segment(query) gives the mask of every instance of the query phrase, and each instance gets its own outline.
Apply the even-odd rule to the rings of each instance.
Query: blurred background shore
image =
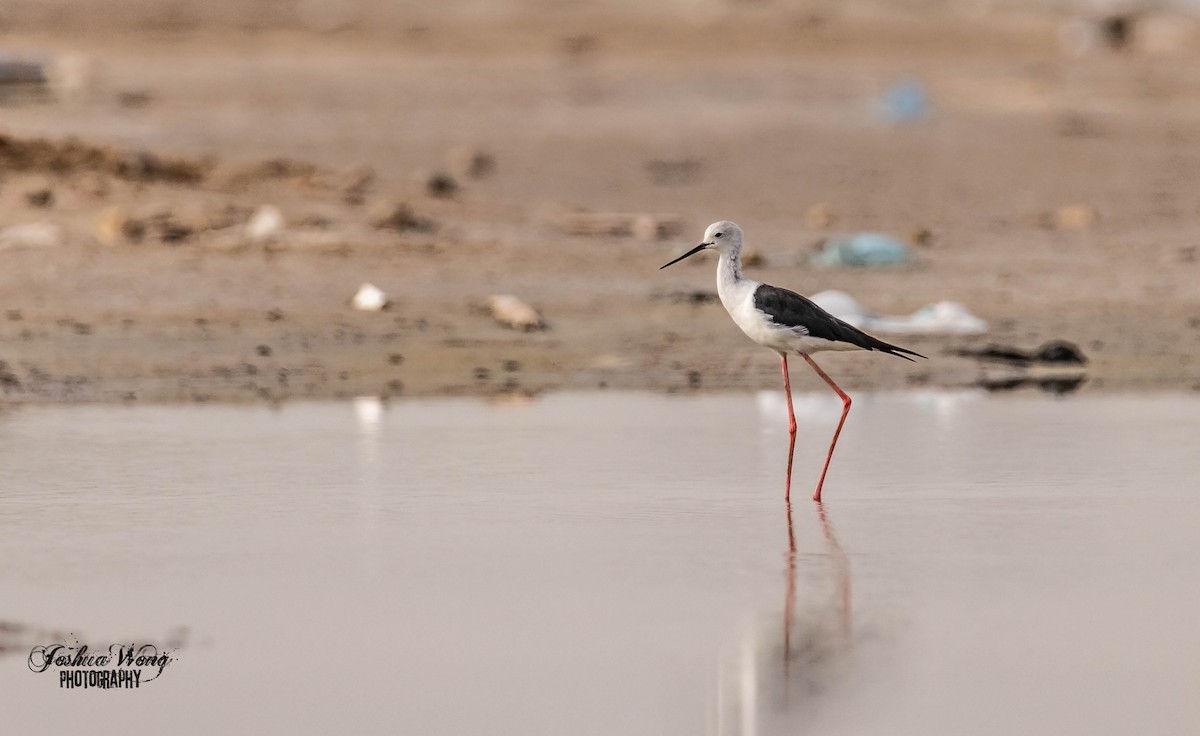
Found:
[[[657,267],[694,244],[709,221],[732,218],[748,232],[749,275],[811,295],[836,289],[851,297],[867,326],[890,314],[897,331],[879,335],[932,357],[917,367],[884,357],[827,357],[848,388],[956,385],[1086,387],[1090,390],[1200,389],[1200,192],[1200,4],[723,2],[631,3],[467,2],[447,5],[339,0],[233,2],[15,1],[0,9],[0,394],[10,401],[248,401],[371,395],[521,395],[551,389],[625,388],[678,391],[775,387],[777,364],[736,330],[716,303],[711,260],[699,258],[662,273]],[[1067,341],[1086,363],[1021,357],[1053,341]]]

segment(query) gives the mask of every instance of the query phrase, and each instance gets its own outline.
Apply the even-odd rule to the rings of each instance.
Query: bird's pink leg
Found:
[[[808,354],[801,353],[802,356],[826,383],[836,392],[843,402],[843,412],[834,434],[820,478],[813,496],[813,500],[821,502],[821,494],[823,485],[836,444],[851,405],[851,398],[839,388],[830,377],[814,362]]]
[[[792,471],[794,450],[797,428],[793,407],[787,358],[786,354],[781,354],[782,368],[786,398],[789,416],[789,445],[785,493],[785,500],[790,501],[790,487]]]

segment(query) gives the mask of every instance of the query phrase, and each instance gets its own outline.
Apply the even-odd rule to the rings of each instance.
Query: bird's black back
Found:
[[[879,340],[835,317],[804,296],[783,288],[762,284],[754,291],[754,303],[756,308],[771,318],[774,323],[790,328],[801,330],[813,337],[836,342],[848,343],[865,349],[883,352],[910,360],[907,356],[926,357],[917,353]]]

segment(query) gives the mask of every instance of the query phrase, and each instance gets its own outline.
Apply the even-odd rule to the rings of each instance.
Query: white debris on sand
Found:
[[[963,304],[951,301],[939,301],[922,307],[908,316],[888,317],[881,317],[874,324],[872,328],[882,332],[936,334],[978,334],[988,332],[988,323],[970,312]]]
[[[386,295],[382,290],[370,283],[363,283],[351,301],[352,305],[356,310],[363,311],[379,311],[384,309],[388,306],[389,302]]]
[[[58,226],[50,223],[35,222],[11,226],[0,230],[0,249],[19,248],[29,247],[34,248],[45,248],[61,245],[64,241],[63,229]]]
[[[875,313],[867,310],[847,293],[839,290],[827,290],[810,297],[813,302],[830,314],[857,328],[863,329],[867,323],[879,316]]]
[[[270,241],[279,235],[285,228],[284,216],[278,207],[269,204],[261,206],[252,214],[245,227],[245,236],[251,243],[262,243]]]
[[[487,305],[492,317],[499,323],[510,328],[528,331],[541,330],[546,328],[545,322],[534,308],[513,295],[491,295],[487,300]]]
[[[839,290],[829,290],[814,295],[811,300],[829,313],[855,327],[869,331],[911,334],[978,334],[987,332],[989,323],[973,314],[961,303],[950,301],[941,301],[926,305],[907,316],[884,316],[866,309],[847,293]]]

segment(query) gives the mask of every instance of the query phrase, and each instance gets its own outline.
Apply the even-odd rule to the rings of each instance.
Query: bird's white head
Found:
[[[730,221],[718,221],[708,226],[701,243],[691,250],[660,268],[664,268],[704,250],[712,249],[720,251],[724,255],[728,255],[736,259],[740,253],[742,246],[742,230],[738,225]]]
[[[742,244],[742,230],[738,225],[730,221],[721,221],[711,224],[705,231],[703,242],[708,249],[715,249],[725,253],[736,253],[740,251]]]

